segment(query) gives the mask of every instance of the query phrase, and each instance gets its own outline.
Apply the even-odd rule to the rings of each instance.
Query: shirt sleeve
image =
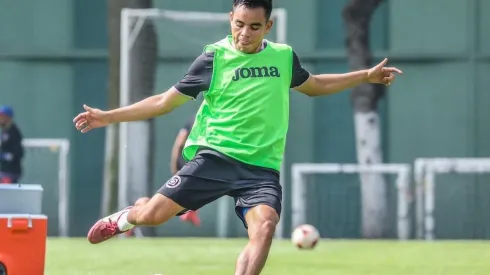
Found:
[[[303,68],[296,53],[293,50],[293,61],[292,76],[291,83],[290,87],[292,88],[297,87],[301,85],[309,78],[310,74],[307,70]]]
[[[210,85],[213,69],[213,65],[214,53],[204,53],[197,57],[188,70],[183,79],[173,86],[181,93],[196,99],[200,92],[208,90]]]

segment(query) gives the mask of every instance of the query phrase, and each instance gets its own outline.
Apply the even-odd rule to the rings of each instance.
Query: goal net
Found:
[[[373,173],[385,175],[387,182],[391,182],[392,191],[388,193],[388,214],[393,222],[389,226],[393,232],[394,237],[403,240],[410,238],[410,220],[409,216],[410,200],[409,186],[410,180],[410,165],[402,164],[383,164],[369,165],[322,163],[295,163],[292,167],[292,192],[291,196],[292,218],[292,230],[302,224],[309,223],[321,228],[331,228],[330,232],[324,232],[321,236],[330,237],[337,231],[336,235],[343,238],[350,234],[354,239],[361,230],[359,221],[361,208],[359,174],[366,174]],[[334,192],[320,192],[310,188],[319,184],[337,185]],[[315,224],[320,222],[325,226],[319,226]],[[329,222],[325,225],[327,218]]]
[[[488,183],[490,171],[490,158],[420,158],[415,160],[414,173],[417,197],[416,204],[416,219],[417,237],[421,239],[434,240],[436,236],[462,239],[473,238],[477,235],[476,223],[480,222],[488,217],[485,207],[477,206],[482,201],[486,201],[487,195],[483,191],[483,196],[479,196],[480,189],[476,186],[479,182],[486,187]],[[478,215],[475,211],[482,211],[482,216]],[[435,226],[443,222],[447,226]],[[470,220],[471,217],[482,220]],[[457,221],[458,217],[463,220]]]
[[[48,236],[68,236],[69,224],[69,186],[68,182],[69,178],[69,158],[70,142],[66,139],[52,139],[30,138],[23,140],[24,151],[23,170],[23,175],[19,183],[30,184],[38,184],[42,186],[43,190],[42,212],[49,218],[48,229]]]
[[[157,66],[156,82],[163,83],[168,87],[176,82],[181,75],[175,75],[173,66],[178,66],[179,62],[188,68],[194,60],[202,51],[205,45],[209,44],[222,39],[230,33],[229,13],[182,11],[159,9],[132,9],[124,8],[121,14],[121,56],[120,79],[120,106],[126,106],[133,103],[131,91],[141,87],[135,87],[134,72],[143,64],[135,64],[131,58],[135,50],[135,45],[141,37],[145,24],[151,24],[157,36],[158,59],[168,61]],[[141,163],[136,163],[137,158],[133,155],[134,149],[130,148],[134,138],[129,135],[133,128],[138,129],[137,122],[120,124],[119,141],[119,196],[118,201],[119,207],[124,207],[132,201],[129,183],[141,169],[145,169]],[[271,16],[274,21],[274,27],[267,39],[275,42],[286,43],[287,17],[285,9],[274,9]],[[219,206],[216,230],[216,235],[222,237],[229,236],[229,217],[230,202],[225,199],[218,200]],[[172,74],[176,78],[169,79]]]

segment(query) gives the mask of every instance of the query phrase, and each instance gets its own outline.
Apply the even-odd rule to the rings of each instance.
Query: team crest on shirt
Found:
[[[165,186],[169,188],[175,188],[180,185],[181,182],[181,178],[178,176],[176,175],[171,178],[171,179],[166,182]]]

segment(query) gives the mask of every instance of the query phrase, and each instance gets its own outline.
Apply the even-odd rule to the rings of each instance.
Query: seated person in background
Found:
[[[22,170],[21,163],[24,153],[22,142],[22,135],[19,129],[13,121],[13,109],[9,106],[0,106],[0,126],[1,130],[0,139],[0,184],[17,183],[22,175]]]

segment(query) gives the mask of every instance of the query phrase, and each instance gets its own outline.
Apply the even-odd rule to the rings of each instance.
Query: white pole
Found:
[[[435,195],[434,172],[431,167],[427,167],[425,177],[425,235],[425,240],[433,240],[435,236],[434,235],[434,230],[435,226],[434,217]]]
[[[407,240],[410,235],[410,224],[408,216],[409,200],[408,196],[409,180],[409,168],[401,169],[397,177],[396,182],[398,190],[398,196],[397,201],[398,199],[397,212],[397,228],[398,238],[401,240]]]
[[[276,42],[281,43],[287,43],[287,13],[286,9],[281,8],[273,10],[277,25],[277,33]]]
[[[416,215],[417,239],[423,239],[424,235],[424,205],[424,164],[425,160],[419,159],[415,161],[415,173],[414,178],[415,176],[416,199]]]
[[[68,181],[69,173],[69,140],[62,140],[60,145],[59,166],[59,206],[58,215],[60,220],[59,225],[59,230],[60,236],[64,237],[68,237],[69,233],[69,200],[70,202],[69,194],[70,196],[69,189]]]
[[[216,233],[219,238],[225,238],[229,237],[229,212],[230,206],[228,202],[228,197],[224,196],[217,201],[218,205],[217,224],[217,231]]]
[[[299,165],[293,164],[291,170],[292,170],[291,174],[292,174],[291,180],[292,188],[292,202],[291,200],[292,206],[292,230],[305,222],[306,215],[305,202],[305,184],[303,181],[303,171]]]
[[[130,25],[130,19],[129,9],[123,8],[121,14],[121,31],[120,66],[120,105],[121,107],[129,105],[130,99],[129,87],[130,75],[129,61],[130,55],[129,41]],[[128,157],[127,153],[128,131],[128,127],[127,123],[120,123],[119,142],[119,169],[118,207],[121,209],[127,206],[128,174]]]

